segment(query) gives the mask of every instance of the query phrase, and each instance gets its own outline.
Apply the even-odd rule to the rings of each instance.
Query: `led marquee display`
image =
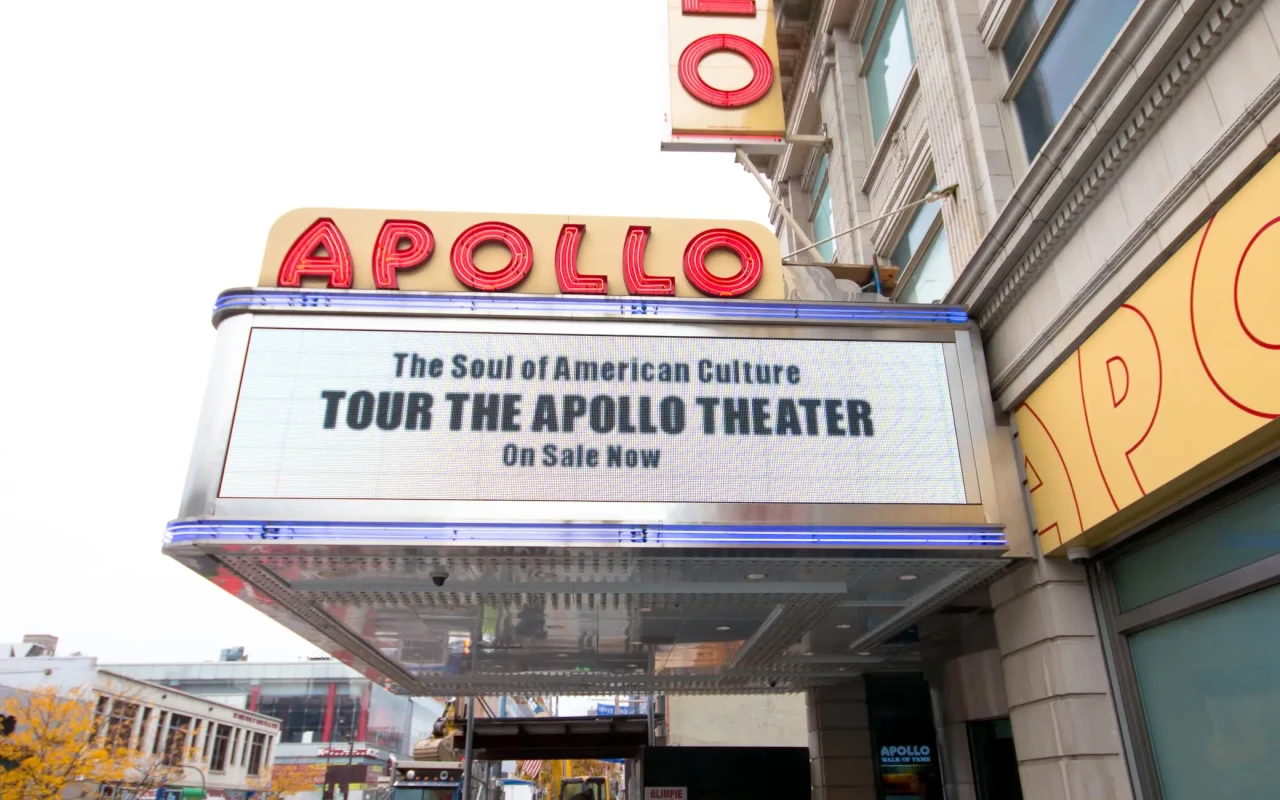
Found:
[[[265,328],[251,331],[218,496],[225,498],[409,500],[588,501],[691,503],[961,504],[967,501],[942,343],[931,342]]]

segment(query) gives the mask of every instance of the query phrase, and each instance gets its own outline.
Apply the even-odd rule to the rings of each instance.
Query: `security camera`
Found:
[[[443,587],[449,576],[448,570],[444,567],[438,564],[433,566],[429,574],[433,584],[437,587]]]
[[[776,688],[777,684],[777,679],[770,679],[769,678],[768,683],[769,688]]]
[[[1087,560],[1090,555],[1089,549],[1085,547],[1069,547],[1067,553],[1067,558],[1074,563],[1081,563]]]

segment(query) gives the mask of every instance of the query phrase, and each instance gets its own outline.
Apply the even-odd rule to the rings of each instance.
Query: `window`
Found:
[[[864,66],[873,139],[873,143],[879,141],[908,80],[914,63],[914,52],[907,20],[905,0],[877,0],[863,40]]]
[[[166,726],[168,715],[168,711],[161,711],[158,716],[155,736],[152,741],[151,754],[160,754],[161,750],[161,746],[165,740],[166,730]]]
[[[261,733],[253,733],[252,743],[249,756],[247,774],[251,776],[255,776],[259,774],[263,763],[264,750],[266,737]]]
[[[949,254],[946,232],[942,224],[940,202],[926,202],[919,206],[890,257],[891,264],[899,269],[899,287],[896,298],[899,302],[928,304],[941,300],[950,288],[954,279]],[[936,182],[929,186],[929,192],[936,190]]]
[[[1015,83],[1012,87],[1014,108],[1019,121],[1028,160],[1034,159],[1105,53],[1137,4],[1137,0],[1041,0],[1030,0],[1019,15],[1003,47],[1004,60]],[[1047,42],[1039,50],[1034,46],[1037,38],[1044,39],[1048,33]],[[1054,14],[1066,5],[1065,13]]]
[[[138,741],[136,747],[137,751],[146,752],[146,738],[148,735],[148,725],[152,710],[150,707],[144,707],[142,711],[141,721],[140,719]]]
[[[240,753],[239,748],[240,744],[241,730],[237,727],[234,731],[231,742],[230,753],[230,759],[233,767],[235,766],[240,757]]]
[[[186,761],[185,753],[191,722],[191,717],[183,715],[173,714],[171,718],[163,754],[163,763],[170,766],[182,764]]]
[[[138,713],[139,707],[138,703],[131,703],[117,699],[112,704],[108,725],[106,745],[110,748],[124,749],[129,747]]]
[[[327,690],[323,687],[319,687],[319,693],[311,694],[291,694],[276,696],[263,695],[260,699],[258,709],[259,713],[279,718],[282,725],[280,741],[287,743],[300,743],[304,741],[304,734],[311,733],[309,741],[320,742],[324,723]]]
[[[209,761],[211,748],[215,738],[213,724],[211,721],[207,723],[207,730],[205,738],[204,747],[202,757],[204,761]]]
[[[968,737],[975,790],[978,800],[1023,800],[1010,719],[1006,716],[987,720],[967,722],[966,727]]]
[[[1280,471],[1274,467],[1220,492],[1118,551],[1098,571],[1120,692],[1143,794],[1170,800],[1275,796],[1275,786],[1280,784],[1280,704],[1280,639],[1274,635],[1276,615],[1280,613],[1280,549],[1275,541],[1276,521],[1280,516]]]
[[[221,772],[225,770],[232,727],[219,724],[216,729],[210,762],[210,771]]]
[[[809,193],[812,211],[811,224],[814,241],[819,242],[834,235],[834,219],[828,170],[829,164],[828,154],[823,154],[819,163],[818,170]],[[829,263],[835,260],[836,247],[835,241],[819,244],[815,248],[824,261]]]

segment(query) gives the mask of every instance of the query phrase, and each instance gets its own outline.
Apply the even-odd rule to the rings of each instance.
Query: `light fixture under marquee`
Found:
[[[751,545],[797,547],[927,547],[1007,549],[1007,542],[1002,530],[979,526],[923,528],[892,528],[789,526],[643,526],[643,532],[634,525],[539,523],[428,523],[424,522],[372,523],[363,522],[186,520],[168,524],[166,542],[213,540],[248,543],[258,541],[302,542],[377,541],[528,546],[543,545],[654,547],[689,546],[726,547]]]

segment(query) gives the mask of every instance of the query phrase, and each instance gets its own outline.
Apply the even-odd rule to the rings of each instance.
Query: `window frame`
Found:
[[[898,0],[887,0],[878,18],[868,20],[868,25],[875,22],[875,27],[867,39],[868,30],[863,32],[862,51],[862,59],[857,73],[862,82],[863,105],[866,111],[866,132],[870,146],[870,156],[879,151],[883,142],[887,141],[901,118],[904,101],[911,92],[917,80],[917,60],[914,50],[914,41],[911,37],[911,28],[909,16],[906,21],[908,38],[912,49],[912,58],[911,67],[897,97],[889,109],[881,136],[877,139],[872,114],[868,78],[874,55],[883,41],[887,26],[888,16],[885,12],[891,4]],[[906,0],[902,0],[904,8],[906,14]],[[874,0],[871,0],[873,7],[871,13],[874,14]],[[1059,0],[1067,2],[1071,0]]]
[[[943,219],[942,208],[938,212],[922,239],[920,244],[913,252],[907,266],[902,268],[895,280],[895,287],[889,299],[897,302],[901,293],[911,281],[924,257],[934,243],[945,224]],[[910,222],[895,242],[894,250],[907,234]],[[953,283],[955,278],[953,265]]]
[[[1039,29],[1033,38],[1016,69],[1011,74],[1003,57],[1003,50],[1018,18],[1032,0],[1023,0],[1009,11],[1011,23],[998,42],[995,51],[1000,62],[1004,65],[1008,84],[1002,97],[1002,103],[1011,104],[1031,73],[1035,67],[1066,13],[1075,0],[1055,0]]]
[[[896,302],[916,271],[925,254],[930,248],[945,225],[942,205],[919,244],[912,253],[908,263],[900,267],[893,289],[889,296],[890,301]],[[913,189],[903,204],[923,200],[938,182],[936,171],[929,159],[925,158],[915,179]],[[892,247],[886,247],[888,254],[876,256],[890,262],[893,253],[908,233],[916,216],[925,204],[922,203],[902,213],[893,226]],[[954,265],[952,263],[953,283],[955,278]]]
[[[808,186],[807,195],[809,202],[808,225],[810,234],[816,242],[818,238],[814,224],[820,211],[823,194],[832,191],[831,174],[832,166],[831,153],[828,147],[816,148],[817,157],[813,159],[813,165],[804,184]],[[815,245],[812,249],[823,264],[838,264],[838,247],[835,239],[828,243],[832,246],[832,255],[829,260],[821,251],[822,245]],[[839,233],[834,210],[834,198],[832,198],[832,205],[830,214],[832,231],[829,235],[834,236]]]
[[[226,773],[227,763],[231,755],[230,751],[232,726],[217,722],[214,732],[214,740],[209,761],[209,773]],[[220,742],[222,746],[221,753],[219,753],[219,746]],[[219,754],[221,763],[217,763]]]
[[[1112,567],[1124,557],[1138,552],[1158,541],[1177,534],[1189,524],[1211,516],[1242,499],[1280,481],[1280,459],[1199,500],[1175,516],[1156,520],[1088,564],[1089,583],[1099,624],[1106,663],[1131,776],[1143,800],[1165,800],[1135,667],[1129,645],[1130,635],[1221,605],[1252,593],[1280,584],[1280,554],[1269,556],[1179,590],[1123,613]]]

